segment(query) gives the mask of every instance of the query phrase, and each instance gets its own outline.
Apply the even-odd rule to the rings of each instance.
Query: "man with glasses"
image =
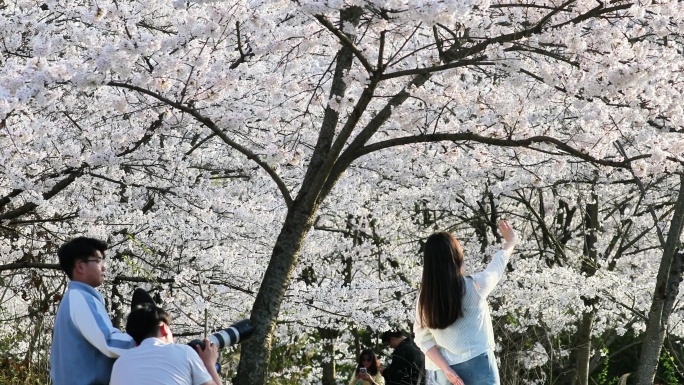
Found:
[[[112,367],[115,360],[122,352],[135,346],[133,338],[114,327],[105,308],[103,296],[94,288],[101,286],[104,281],[105,265],[104,261],[107,245],[103,241],[85,237],[79,237],[71,240],[61,246],[57,252],[60,266],[70,280],[56,315],[50,358],[50,374],[54,385],[105,385],[109,384]]]

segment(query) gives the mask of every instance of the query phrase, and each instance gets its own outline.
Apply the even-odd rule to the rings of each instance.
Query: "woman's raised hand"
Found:
[[[512,251],[513,247],[517,244],[518,238],[515,232],[506,220],[500,220],[498,226],[499,226],[499,230],[506,242],[506,243],[503,247],[505,250]]]

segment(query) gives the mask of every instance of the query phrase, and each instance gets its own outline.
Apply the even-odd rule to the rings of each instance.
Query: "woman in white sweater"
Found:
[[[437,370],[437,384],[472,385],[500,385],[498,369],[494,355],[494,343],[492,323],[487,297],[502,277],[510,255],[517,242],[517,235],[506,221],[501,221],[498,228],[506,242],[500,251],[495,254],[486,269],[478,273],[464,276],[462,248],[456,238],[448,232],[435,233],[428,238],[425,245],[423,273],[414,329],[417,345],[427,354],[426,368]]]

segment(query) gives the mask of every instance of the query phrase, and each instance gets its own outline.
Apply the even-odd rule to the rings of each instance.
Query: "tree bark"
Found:
[[[242,343],[241,356],[236,377],[234,383],[240,385],[261,385],[266,384],[272,345],[272,338],[282,301],[298,259],[303,242],[313,224],[313,220],[323,195],[321,194],[324,182],[328,176],[337,153],[331,150],[339,117],[338,113],[328,106],[325,113],[315,150],[300,189],[296,198],[289,207],[287,216],[275,244],[269,263],[253,306],[250,319],[255,328],[253,336]],[[352,51],[344,45],[338,51],[330,98],[343,97],[346,89],[343,77],[351,67],[354,56]],[[340,19],[342,23],[346,22],[358,24],[362,11],[357,6],[341,11]]]
[[[335,353],[334,346],[335,339],[339,336],[339,332],[337,330],[330,328],[319,328],[319,331],[323,347],[322,352],[324,357],[323,362],[322,385],[337,385],[336,378]]]
[[[589,385],[590,363],[592,348],[591,333],[595,316],[595,304],[599,299],[595,298],[583,298],[585,306],[589,306],[589,310],[583,313],[575,335],[575,349],[573,353],[571,361],[574,367],[574,375],[570,383],[577,385]],[[584,217],[585,230],[586,234],[584,238],[584,259],[581,265],[581,272],[587,277],[594,276],[596,272],[598,253],[596,247],[598,237],[597,233],[599,229],[599,206],[597,193],[593,192],[591,198],[594,201],[586,205],[586,209]]]
[[[334,356],[334,345],[332,340],[324,340],[323,343],[324,353],[327,357],[327,360],[323,362],[322,385],[337,385],[336,378],[336,372]]]
[[[592,310],[583,314],[577,332],[577,347],[576,374],[574,383],[577,385],[589,385],[590,361],[592,348],[591,339],[591,333],[595,316],[593,308]]]
[[[591,333],[595,316],[595,305],[598,300],[597,298],[585,298],[584,303],[591,308],[583,314],[577,333],[577,343],[578,359],[576,363],[576,380],[578,385],[589,385],[590,362],[592,349]],[[596,245],[598,239],[599,223],[599,196],[593,191],[592,196],[593,202],[586,205],[585,224],[588,233],[585,235],[585,259],[582,264],[582,272],[588,277],[594,276],[597,270],[598,256]]]
[[[639,365],[637,371],[637,384],[642,385],[653,385],[655,375],[669,317],[674,302],[673,298],[678,291],[681,272],[681,255],[675,252],[679,247],[679,240],[684,224],[684,175],[680,175],[680,186],[663,253],[658,273],[650,311],[649,309],[646,331],[644,335]]]
[[[275,244],[272,254],[253,307],[250,319],[255,328],[253,335],[242,343],[240,360],[237,375],[234,383],[240,385],[257,385],[266,384],[268,364],[271,356],[272,338],[281,304],[295,268],[303,242],[313,222],[314,210],[306,210],[299,202],[295,201]]]
[[[123,301],[123,297],[119,290],[120,280],[115,278],[112,285],[112,289],[110,299],[112,306],[111,311],[113,315],[112,324],[117,328],[121,330],[125,330],[124,319],[124,310],[122,306]]]

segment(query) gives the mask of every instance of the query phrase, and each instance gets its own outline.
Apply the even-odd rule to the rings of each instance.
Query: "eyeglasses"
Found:
[[[360,361],[365,362],[372,362],[372,358],[368,357],[362,357],[362,360]]]
[[[105,260],[101,258],[96,258],[98,259],[91,259],[83,260],[81,261],[85,263],[94,262],[98,264],[103,264],[101,263]]]

